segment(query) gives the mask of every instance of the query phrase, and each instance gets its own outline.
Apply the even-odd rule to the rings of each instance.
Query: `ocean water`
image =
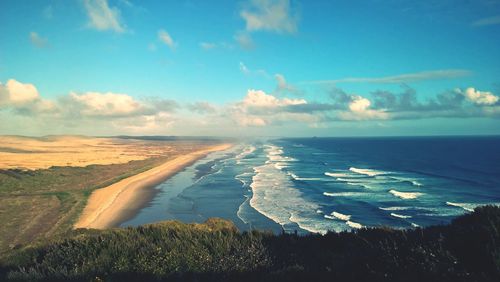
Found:
[[[213,153],[156,187],[158,194],[150,204],[139,212],[136,217],[121,225],[128,226],[173,219],[185,222],[202,222],[211,217],[218,217],[232,220],[240,230],[261,229],[275,232],[324,233],[330,230],[339,231],[364,227],[387,226],[398,228],[408,228],[446,223],[458,216],[486,204],[500,205],[500,137],[421,137],[401,138],[320,138],[260,139],[241,143],[227,151]]]

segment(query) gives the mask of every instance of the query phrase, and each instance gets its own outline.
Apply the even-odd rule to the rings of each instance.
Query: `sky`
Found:
[[[330,0],[320,1],[278,0],[212,1],[56,0],[50,1],[0,0],[0,134],[32,135],[77,134],[98,136],[121,135],[284,136],[397,136],[420,135],[500,135],[500,0]]]

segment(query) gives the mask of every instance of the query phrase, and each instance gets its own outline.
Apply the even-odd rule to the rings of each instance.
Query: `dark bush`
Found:
[[[319,235],[300,236],[289,234],[276,235],[257,231],[240,233],[231,222],[219,219],[210,219],[204,224],[185,224],[173,221],[131,228],[100,231],[94,230],[76,230],[64,238],[14,251],[0,268],[0,280],[25,281],[41,280],[124,281],[316,281],[500,281],[500,208],[488,206],[479,208],[475,212],[457,218],[450,225],[406,230],[395,230],[387,228],[364,229],[354,232],[329,233],[323,236]]]

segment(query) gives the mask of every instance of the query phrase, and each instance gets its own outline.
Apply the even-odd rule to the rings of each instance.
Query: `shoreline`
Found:
[[[90,196],[84,209],[76,223],[73,225],[73,229],[82,228],[104,229],[118,226],[122,222],[131,218],[145,205],[151,200],[156,192],[151,188],[166,180],[185,168],[212,152],[226,150],[233,146],[233,144],[220,144],[179,156],[151,169],[121,180],[109,186],[95,190]]]

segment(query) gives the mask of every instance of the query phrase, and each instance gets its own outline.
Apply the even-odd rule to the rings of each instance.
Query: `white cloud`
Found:
[[[486,18],[480,19],[472,23],[472,26],[479,27],[483,26],[496,25],[500,24],[500,15],[495,16]]]
[[[359,96],[353,95],[355,96],[351,96],[351,101],[348,106],[350,112],[341,112],[338,114],[340,119],[345,120],[363,120],[384,119],[388,119],[389,115],[382,110],[376,110],[370,109],[371,101],[366,98]]]
[[[39,95],[38,91],[34,85],[28,83],[24,84],[13,79],[9,79],[5,85],[0,83],[0,105],[4,104],[5,105],[21,105],[32,102],[39,99]]]
[[[276,96],[266,94],[264,91],[251,89],[247,91],[247,94],[243,100],[243,105],[246,107],[279,107],[292,105],[307,104],[307,101],[303,99],[294,99],[284,98],[280,99],[275,97]]]
[[[130,96],[125,94],[118,94],[109,92],[105,93],[93,92],[87,92],[82,94],[78,94],[74,92],[70,93],[71,100],[81,107],[81,114],[88,116],[128,116],[140,113],[143,107],[140,103]]]
[[[121,20],[120,15],[120,11],[118,8],[109,6],[107,0],[84,0],[84,5],[87,15],[89,19],[88,24],[89,27],[100,31],[109,30],[121,33],[126,31],[125,26]]]
[[[307,104],[307,101],[303,99],[278,98],[272,95],[267,94],[263,91],[250,89],[242,101],[234,104],[227,108],[226,112],[233,121],[242,126],[264,126],[273,124],[279,122],[283,122],[298,121],[303,122],[308,120],[309,114],[297,113],[289,113],[286,109],[288,106],[301,105]]]
[[[166,45],[171,49],[175,49],[176,45],[176,44],[168,32],[163,29],[160,29],[158,32],[158,39]]]
[[[367,99],[360,96],[355,96],[354,98],[353,96],[353,100],[349,105],[349,109],[353,112],[363,112],[367,110],[367,109],[371,104],[371,102]]]
[[[445,79],[449,79],[462,77],[471,75],[471,72],[467,70],[447,69],[449,70],[443,70],[425,71],[414,73],[403,74],[391,76],[374,78],[366,77],[352,77],[333,80],[327,80],[306,82],[306,84],[325,84],[348,83],[368,83],[391,84],[399,84],[413,82],[423,81],[428,80]]]
[[[499,101],[499,97],[495,95],[491,92],[475,90],[477,89],[470,87],[464,91],[457,89],[456,91],[462,94],[470,101],[477,105],[492,105],[498,102]]]
[[[34,32],[30,32],[29,37],[31,42],[35,47],[42,48],[46,47],[48,43],[48,40],[45,38],[41,37],[38,33]]]
[[[293,12],[289,0],[251,0],[249,7],[249,9],[245,9],[240,12],[240,16],[246,21],[246,31],[256,31],[263,30],[281,33],[294,33],[297,29],[297,23],[298,17]]]
[[[4,86],[1,82],[0,85],[0,108],[4,107],[13,109],[18,113],[22,115],[31,115],[38,114],[53,113],[57,111],[57,108],[54,102],[47,100],[41,98],[36,87],[32,84],[20,82],[10,78]]]
[[[168,128],[172,126],[176,119],[169,113],[165,112],[159,112],[153,115],[146,115],[130,118],[113,120],[112,124],[115,128],[136,134],[156,134],[159,132],[164,132]]]
[[[301,129],[307,127],[330,127],[334,122],[436,118],[435,117],[455,118],[470,118],[475,117],[496,118],[500,116],[500,98],[492,93],[471,88],[442,93],[425,101],[418,100],[416,93],[412,91],[406,91],[402,93],[379,92],[361,96],[338,91],[332,97],[331,101],[314,101],[309,99],[282,97],[285,93],[269,94],[261,90],[249,89],[241,99],[225,105],[212,104],[208,101],[184,104],[185,111],[176,111],[180,106],[174,101],[155,98],[137,99],[129,95],[110,92],[90,92],[78,93],[72,92],[53,101],[43,99],[34,84],[24,83],[11,79],[4,84],[0,83],[0,114],[3,120],[21,125],[25,123],[36,124],[40,126],[37,132],[53,133],[55,129],[58,133],[113,134],[141,133],[148,134],[194,134],[202,132],[207,135],[222,135],[228,133],[247,134],[279,134],[278,127]],[[275,75],[279,87],[284,88],[287,84],[283,75]],[[9,125],[9,132],[23,133]],[[239,67],[252,73],[243,63]]]

